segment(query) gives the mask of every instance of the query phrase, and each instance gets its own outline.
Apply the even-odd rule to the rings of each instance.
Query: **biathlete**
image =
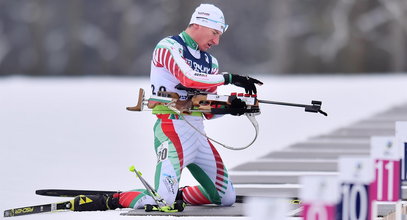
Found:
[[[187,124],[185,120],[204,133],[204,127],[203,120],[214,118],[214,115],[197,112],[181,117],[164,105],[158,105],[153,108],[153,113],[157,119],[154,128],[154,146],[158,161],[156,165],[155,180],[156,191],[168,204],[183,203],[195,205],[210,204],[216,204],[222,206],[230,206],[235,203],[236,196],[235,191],[227,170],[217,150],[207,138]],[[223,12],[217,7],[211,4],[201,4],[194,12],[187,28],[178,35],[166,37],[160,41],[155,48],[152,57],[150,77],[152,93],[156,95],[158,91],[176,92],[182,100],[187,98],[187,91],[175,88],[179,83],[185,87],[203,90],[215,94],[218,86],[230,84],[245,88],[247,93],[256,93],[256,84],[262,85],[260,81],[250,77],[227,73],[220,74],[218,60],[206,51],[212,47],[219,44],[221,35],[227,30],[228,26],[225,22]],[[148,204],[152,205],[156,203],[144,188],[110,195],[97,195],[87,196],[89,202],[83,202],[84,197],[75,197],[74,210],[79,211],[101,210],[121,208],[142,208]],[[186,167],[200,184],[196,186],[188,186],[180,188],[179,184],[182,172]],[[232,105],[242,106],[242,101],[232,102]]]

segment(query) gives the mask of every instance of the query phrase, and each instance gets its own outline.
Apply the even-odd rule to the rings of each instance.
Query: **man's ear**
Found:
[[[191,28],[196,29],[194,30],[198,30],[200,27],[200,25],[196,24],[191,24]]]

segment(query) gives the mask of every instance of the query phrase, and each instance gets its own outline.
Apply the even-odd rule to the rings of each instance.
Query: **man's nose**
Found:
[[[215,45],[218,45],[220,41],[220,36],[215,36],[212,40]]]

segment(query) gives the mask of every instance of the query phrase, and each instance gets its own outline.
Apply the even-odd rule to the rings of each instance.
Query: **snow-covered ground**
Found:
[[[127,170],[130,165],[134,165],[143,172],[146,179],[152,182],[154,173],[155,162],[152,127],[155,120],[150,112],[127,112],[124,107],[136,104],[138,88],[146,88],[148,95],[150,86],[148,78],[96,78],[92,77],[70,78],[46,78],[6,77],[0,79],[0,145],[1,149],[0,164],[0,210],[24,206],[66,200],[62,198],[42,197],[34,194],[35,189],[54,188],[125,190],[143,187],[134,175]],[[269,76],[256,75],[265,83],[257,90],[261,99],[309,104],[311,100],[323,100],[323,109],[330,114],[327,118],[319,114],[305,113],[303,109],[263,104],[261,107],[262,113],[258,118],[260,126],[260,134],[255,144],[248,149],[241,151],[232,151],[218,147],[225,163],[230,169],[245,162],[258,158],[271,151],[280,149],[290,144],[305,140],[310,137],[328,132],[394,106],[407,102],[407,74],[378,74],[353,76],[337,75]],[[254,133],[249,121],[243,117],[226,116],[206,123],[208,135],[231,145],[242,145],[250,141]],[[120,211],[78,213],[66,212],[27,216],[20,219],[121,219]],[[233,91],[243,91],[230,85],[219,89],[219,94],[228,94]],[[196,183],[186,171],[181,184],[190,185]]]

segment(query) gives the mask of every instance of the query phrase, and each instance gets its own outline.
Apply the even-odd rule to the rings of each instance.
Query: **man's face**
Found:
[[[199,25],[197,32],[196,38],[194,39],[197,43],[200,50],[203,51],[207,51],[213,45],[218,45],[220,40],[220,36],[222,35],[222,32],[219,31],[214,29]]]

